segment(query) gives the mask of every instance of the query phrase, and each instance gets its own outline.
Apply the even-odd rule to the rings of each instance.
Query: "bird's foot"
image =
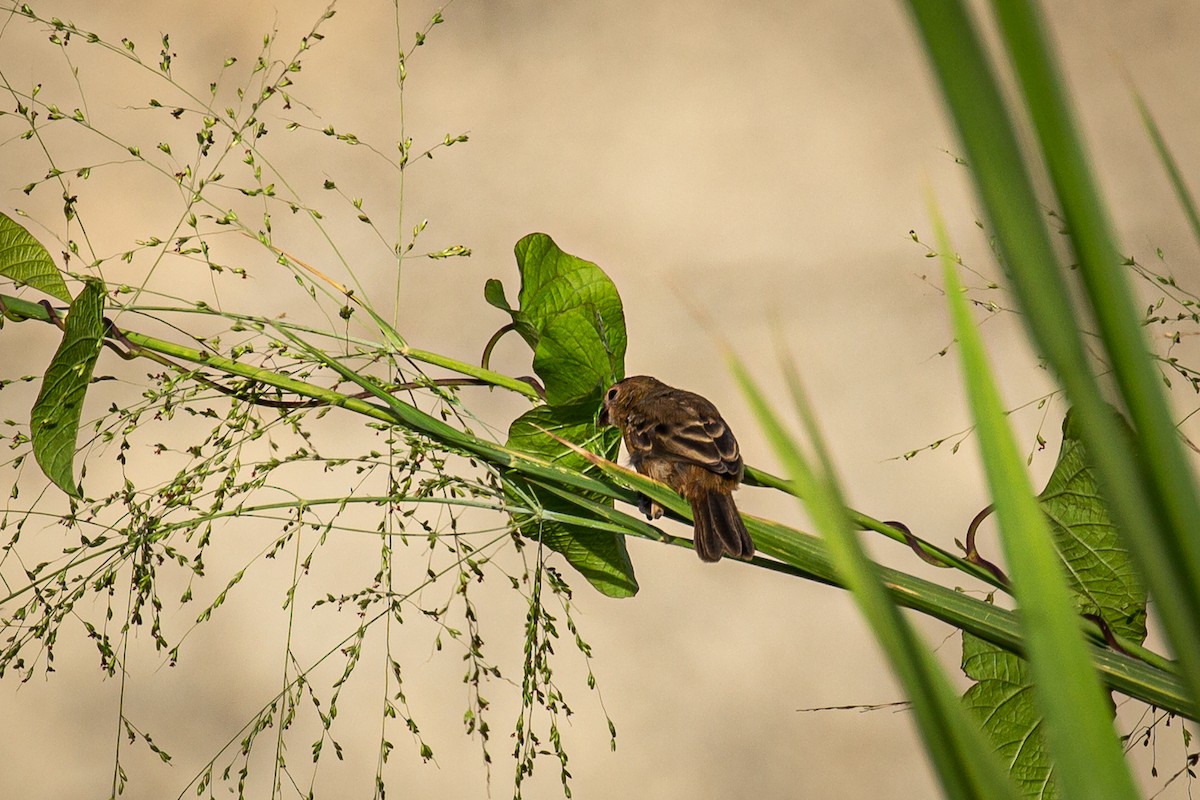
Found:
[[[648,520],[656,520],[662,517],[664,513],[664,509],[658,504],[645,495],[639,494],[638,505],[639,511],[645,515]]]

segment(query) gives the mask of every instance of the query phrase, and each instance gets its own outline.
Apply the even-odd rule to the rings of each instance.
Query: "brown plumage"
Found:
[[[669,486],[690,502],[693,511],[695,551],[703,561],[716,562],[725,554],[747,560],[754,554],[754,546],[731,496],[740,483],[744,468],[737,441],[713,404],[700,395],[674,388],[648,376],[632,376],[609,387],[600,414],[600,423],[619,427],[635,470]],[[643,496],[638,507],[650,519],[660,518],[664,509]]]

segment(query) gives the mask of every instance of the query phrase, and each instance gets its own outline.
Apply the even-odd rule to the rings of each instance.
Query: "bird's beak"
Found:
[[[610,424],[608,414],[607,404],[603,403],[597,417],[598,426],[606,426]]]

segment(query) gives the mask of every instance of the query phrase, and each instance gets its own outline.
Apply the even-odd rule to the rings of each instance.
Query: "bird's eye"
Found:
[[[615,387],[611,387],[608,391],[606,396],[607,400],[611,401],[615,399],[618,393],[618,389]]]

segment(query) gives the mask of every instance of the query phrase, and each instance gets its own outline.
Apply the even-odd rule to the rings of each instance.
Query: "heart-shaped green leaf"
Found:
[[[535,233],[521,238],[515,249],[522,284],[518,297],[519,308],[511,309],[499,280],[489,280],[485,286],[485,299],[492,305],[509,313],[516,329],[534,351],[534,369],[545,387],[547,403],[556,406],[583,404],[598,406],[602,392],[608,385],[624,377],[624,356],[627,343],[622,303],[614,284],[597,265],[563,252],[547,234]]]

